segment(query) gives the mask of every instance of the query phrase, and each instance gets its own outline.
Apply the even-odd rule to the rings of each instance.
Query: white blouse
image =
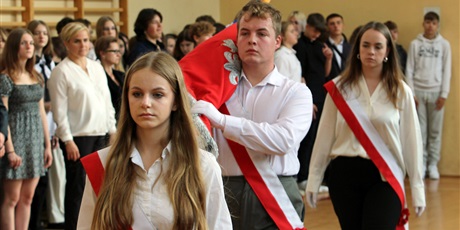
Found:
[[[173,225],[174,211],[168,193],[164,177],[160,177],[156,185],[152,187],[162,170],[163,175],[169,168],[169,159],[168,155],[171,154],[171,147],[169,143],[162,153],[161,158],[154,162],[152,166],[148,169],[144,168],[141,156],[136,148],[131,154],[131,162],[142,168],[146,175],[147,180],[138,179],[134,195],[134,201],[144,215],[140,218],[133,209],[134,221],[133,230],[143,228],[135,228],[139,221],[146,218],[149,223],[142,223],[148,225],[150,229],[172,229]],[[206,218],[209,229],[232,229],[231,219],[224,195],[223,186],[220,167],[212,154],[206,151],[200,150],[200,163],[206,191]],[[94,209],[97,199],[90,182],[87,177],[81,205],[77,229],[90,229],[93,217]],[[108,157],[109,147],[99,151],[99,155],[104,165]]]
[[[419,123],[412,92],[408,86],[403,82],[404,90],[398,94],[399,99],[397,103],[398,108],[395,108],[389,100],[381,81],[371,96],[363,76],[359,82],[358,86],[353,89],[363,110],[368,114],[370,120],[381,137],[395,158],[400,168],[409,176],[414,206],[425,206],[425,198],[423,176],[422,171],[423,151],[423,147]],[[330,160],[340,156],[369,158],[366,152],[351,130],[341,114],[337,109],[329,94],[327,94],[311,159],[307,190],[311,192],[317,192],[320,185],[323,179],[324,173]]]
[[[112,104],[106,76],[103,67],[97,62],[87,59],[87,73],[79,66],[69,59],[66,58],[54,68],[51,74],[51,77],[48,82],[48,87],[51,99],[53,116],[57,125],[56,134],[63,142],[73,140],[73,136],[98,136],[116,132],[115,121],[115,111]]]
[[[284,46],[281,46],[275,53],[275,64],[279,72],[283,75],[294,81],[299,82],[301,82],[301,76],[302,72],[301,68],[301,64],[296,55],[296,51],[294,49],[290,49]]]

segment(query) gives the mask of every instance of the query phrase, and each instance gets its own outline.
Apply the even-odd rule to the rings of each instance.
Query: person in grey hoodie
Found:
[[[449,42],[438,33],[439,21],[439,15],[434,12],[429,12],[425,14],[423,23],[424,33],[417,36],[417,38],[411,42],[406,67],[406,79],[409,86],[413,89],[421,128],[424,147],[424,173],[427,173],[428,177],[435,180],[439,179],[439,173],[437,167],[440,157],[441,138],[444,112],[444,104],[450,90],[451,68],[451,50]]]

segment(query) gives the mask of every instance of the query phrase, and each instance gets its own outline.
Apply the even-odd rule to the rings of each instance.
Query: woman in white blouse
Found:
[[[90,155],[82,160],[88,175],[79,218],[78,229],[160,229],[232,229],[231,220],[224,196],[220,167],[212,154],[199,149],[194,124],[192,120],[188,96],[182,74],[178,64],[169,54],[161,52],[152,52],[143,56],[134,63],[127,73],[123,91],[118,129],[112,146]],[[106,171],[100,181],[94,180],[94,176],[102,175],[97,168]],[[101,162],[100,167],[93,167],[94,162]]]
[[[316,207],[316,195],[327,167],[330,163],[327,183],[334,208],[342,229],[403,229],[408,210],[405,208],[404,181],[406,173],[409,177],[415,215],[419,216],[423,213],[425,206],[424,184],[422,170],[422,143],[416,110],[411,90],[403,81],[403,76],[398,66],[395,45],[388,30],[382,23],[370,22],[361,29],[354,44],[348,65],[342,75],[325,85],[328,91],[311,160],[306,195],[307,202],[312,207]]]
[[[76,229],[78,214],[85,183],[85,172],[79,159],[84,156],[106,146],[107,139],[105,135],[115,133],[115,112],[111,100],[106,77],[103,67],[97,62],[86,58],[90,45],[89,29],[81,23],[74,22],[65,26],[60,35],[68,52],[68,56],[54,68],[48,83],[54,120],[57,125],[56,135],[60,140],[61,149],[64,151],[66,170],[65,219],[66,229]]]
[[[294,24],[290,22],[282,22],[281,32],[282,40],[282,45],[275,53],[275,64],[281,74],[297,82],[301,82],[302,77],[301,76],[301,65],[296,55],[296,51],[292,48],[297,42],[298,33],[295,28]]]

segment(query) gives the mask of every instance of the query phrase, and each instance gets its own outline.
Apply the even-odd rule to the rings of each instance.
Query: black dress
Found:
[[[117,121],[118,121],[121,102],[122,91],[125,73],[117,70],[112,69],[112,72],[115,78],[118,82],[121,85],[117,85],[110,76],[106,73],[108,84],[109,90],[111,95],[111,99],[113,106],[115,110],[115,117]]]

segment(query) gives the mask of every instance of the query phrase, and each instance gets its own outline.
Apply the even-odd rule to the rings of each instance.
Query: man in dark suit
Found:
[[[4,146],[6,139],[7,141],[8,133],[8,116],[7,118],[8,113],[6,108],[4,105],[2,100],[0,100],[0,157],[3,157],[5,153],[5,146]]]
[[[350,52],[351,46],[347,41],[346,37],[343,34],[343,28],[344,24],[343,17],[336,13],[331,13],[326,19],[326,24],[328,28],[329,36],[326,42],[333,52],[334,53],[332,63],[330,74],[327,77],[326,81],[331,80],[339,75],[345,69],[346,63],[348,57]]]

